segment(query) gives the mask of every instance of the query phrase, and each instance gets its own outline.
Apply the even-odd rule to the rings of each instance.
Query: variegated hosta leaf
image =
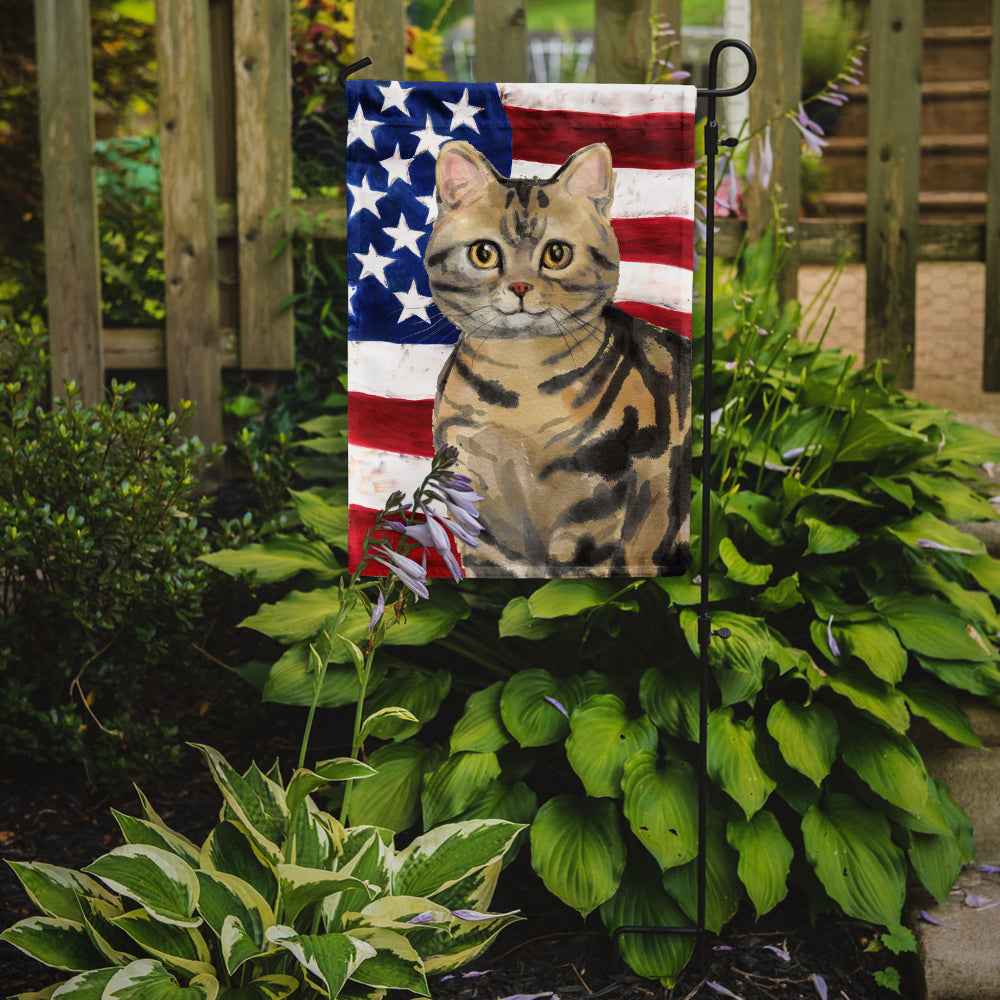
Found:
[[[504,685],[502,681],[498,681],[473,694],[468,699],[462,716],[455,725],[451,736],[450,749],[452,754],[462,751],[495,752],[510,742],[511,736],[503,725],[500,708],[500,696]]]
[[[222,987],[217,1000],[282,1000],[293,995],[300,985],[300,980],[291,976],[279,974],[272,974],[259,977],[251,982],[238,987]]]
[[[109,981],[102,996],[102,1000],[216,1000],[219,993],[219,984],[213,975],[196,976],[187,987],[180,986],[175,977],[158,962],[150,959],[141,959],[118,971]]]
[[[541,806],[532,825],[530,834],[532,866],[552,893],[585,916],[613,895],[619,885],[626,861],[626,848],[620,832],[617,807],[608,799],[581,799],[567,794],[551,798]]]
[[[394,894],[413,895],[431,898],[467,876],[500,860],[510,848],[522,826],[501,820],[483,820],[446,824],[419,836],[394,858],[390,889]]]
[[[442,890],[434,894],[435,901],[452,910],[467,908],[484,911],[489,909],[495,892],[501,870],[506,860],[506,855],[492,863],[473,872]],[[519,839],[524,830],[523,826],[515,839]]]
[[[286,836],[289,817],[283,789],[253,767],[244,777],[238,774],[218,751],[205,745],[193,744],[206,757],[216,783],[228,807],[234,815],[247,829],[266,857],[273,863],[277,863],[281,854],[279,846]]]
[[[548,745],[564,738],[569,730],[569,716],[585,695],[581,678],[575,677],[561,679],[541,668],[519,671],[505,683],[500,699],[501,716],[504,726],[523,747]]]
[[[571,767],[581,780],[588,796],[618,798],[622,795],[621,787],[623,767],[627,759],[639,750],[654,750],[658,741],[658,731],[651,719],[645,715],[631,720],[626,713],[624,701],[615,695],[601,694],[589,697],[573,711],[570,721],[571,734],[566,742],[566,754]]]
[[[349,889],[360,889],[369,893],[369,899],[374,895],[374,891],[370,889],[358,878],[335,871],[326,871],[285,864],[279,864],[277,869],[279,878],[282,909],[285,919],[294,921],[304,908],[333,894]]]
[[[776,786],[776,782],[765,772],[758,762],[756,754],[756,734],[752,717],[740,722],[734,719],[732,706],[713,710],[708,719],[707,767],[710,778],[735,800],[749,817],[762,807],[767,798]]]
[[[803,705],[778,699],[772,706],[767,719],[767,731],[777,741],[784,759],[791,767],[808,777],[818,786],[830,772],[835,758],[839,737],[839,731],[833,712],[826,706],[818,702]]]
[[[373,767],[353,758],[336,758],[317,764],[314,770],[300,768],[294,773],[288,785],[285,795],[286,806],[289,814],[294,815],[308,796],[330,782],[371,777],[377,773]]]
[[[272,864],[265,856],[242,824],[231,821],[224,821],[215,827],[202,846],[199,867],[205,871],[217,871],[234,876],[251,885],[273,908],[277,905],[278,891],[277,875]]]
[[[727,830],[728,843],[740,853],[737,872],[759,917],[768,912],[788,894],[787,879],[794,854],[794,849],[783,833],[775,816],[769,811],[761,810],[750,819],[736,817],[729,822]]]
[[[38,961],[53,968],[76,972],[105,966],[105,960],[94,947],[82,923],[64,918],[41,916],[33,916],[20,921],[0,933],[0,940],[9,943]]]
[[[75,870],[38,862],[8,861],[9,865],[36,907],[46,915],[79,921],[83,916],[79,900],[80,896],[89,896],[113,903],[117,900],[96,879]]]
[[[713,810],[709,813],[707,829],[706,870],[705,926],[714,933],[719,933],[724,925],[732,918],[744,896],[744,890],[737,874],[737,857],[726,841],[725,822],[721,814]],[[663,887],[678,903],[687,916],[693,921],[697,919],[698,899],[697,859],[682,866],[672,868],[662,874]]]
[[[375,949],[375,955],[363,961],[351,975],[352,980],[370,986],[391,989],[403,989],[425,997],[430,995],[421,957],[403,935],[389,929],[369,926],[360,926],[350,932],[351,937],[365,942]]]
[[[375,949],[365,942],[342,933],[331,933],[319,935],[298,935],[290,926],[276,925],[266,932],[269,941],[289,951],[296,959],[311,979],[326,989],[331,997],[337,996],[347,980],[364,960],[375,957]]]
[[[624,794],[624,813],[636,837],[657,861],[662,870],[686,863],[696,856],[698,848],[697,782],[690,765],[678,760],[661,761],[653,750],[646,750],[635,754],[625,762],[622,783]]]
[[[166,827],[147,820],[135,818],[111,809],[128,844],[142,844],[159,848],[174,854],[193,867],[197,866],[200,852],[198,847],[187,838]]]
[[[499,777],[501,769],[495,753],[489,752],[461,752],[450,756],[434,771],[426,775],[421,798],[424,827],[433,827],[446,820],[451,820],[476,801],[493,781]]]
[[[249,938],[255,954],[266,951],[265,930],[276,922],[273,910],[264,898],[248,883],[226,873],[198,871],[200,893],[198,910],[221,941],[227,920],[237,920],[242,937]],[[227,971],[232,975],[238,966],[250,956],[245,954],[246,949],[241,942],[239,961],[231,965],[232,948],[226,949]],[[234,929],[229,932],[230,940],[234,940]]]
[[[389,886],[392,849],[391,832],[372,827],[352,827],[347,832],[337,869],[341,874],[350,875],[360,880],[367,887],[359,888],[350,888],[324,899],[322,905],[324,925],[327,930],[343,930],[342,919],[344,913],[361,910],[371,901],[371,892],[385,892]]]
[[[693,924],[663,888],[654,862],[637,854],[629,860],[617,892],[600,907],[600,914],[607,931],[613,932],[620,927],[644,926],[661,927],[687,927]],[[690,959],[694,945],[694,936],[689,934],[626,934],[619,937],[619,948],[621,956],[635,972],[642,976],[657,980],[671,987]]]
[[[341,850],[345,835],[343,826],[332,816],[317,809],[311,799],[307,799],[304,805],[294,814],[289,839],[285,846],[286,861],[308,868],[329,869],[336,867],[336,860]]]
[[[184,927],[196,927],[201,921],[195,913],[199,891],[198,880],[192,867],[172,852],[142,844],[126,844],[113,850],[86,867],[85,871],[98,877],[112,890],[138,902],[148,913],[159,921]]]
[[[439,974],[451,971],[466,965],[484,952],[503,928],[521,919],[517,912],[498,914],[480,914],[474,919],[465,919],[462,915],[470,911],[455,910],[451,912],[455,918],[450,934],[443,938],[424,960],[424,969],[427,974]]]
[[[84,921],[94,946],[105,956],[105,964],[123,966],[140,957],[140,949],[136,948],[135,942],[117,927],[113,922],[116,917],[121,916],[124,911],[119,902],[110,903],[103,899],[88,896],[80,898]]]
[[[209,974],[214,971],[208,946],[200,933],[191,928],[162,923],[153,918],[144,910],[138,909],[114,918],[112,922],[123,931],[148,953],[159,959],[168,967],[178,969],[189,975]]]
[[[20,994],[19,998],[36,997],[34,998],[50,997],[56,1000],[99,1000],[103,997],[105,988],[120,968],[116,966],[106,968],[91,970],[73,977],[60,985],[53,991],[51,987],[43,993],[25,994]]]
[[[826,890],[848,916],[884,925],[892,925],[899,922],[905,891],[905,866],[901,849],[892,842],[889,824],[883,814],[865,806],[847,794],[831,794],[821,803],[810,808],[803,819],[802,827],[806,856]]]

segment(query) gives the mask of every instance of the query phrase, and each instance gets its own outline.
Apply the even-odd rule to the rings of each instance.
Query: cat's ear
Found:
[[[557,177],[562,180],[569,194],[576,196],[583,196],[592,199],[600,211],[606,211],[610,205],[613,195],[615,173],[613,169],[610,151],[605,143],[597,143],[582,148],[570,156],[557,173]]]
[[[476,195],[495,179],[495,173],[489,163],[481,153],[468,143],[463,141],[454,141],[443,146],[439,154],[436,167],[436,187],[439,200],[450,209],[456,208]]]

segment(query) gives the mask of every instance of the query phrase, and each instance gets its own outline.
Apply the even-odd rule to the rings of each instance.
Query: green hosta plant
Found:
[[[390,830],[373,826],[346,827],[316,806],[311,794],[330,782],[370,779],[374,769],[350,757],[297,769],[286,785],[275,768],[265,774],[255,765],[241,775],[215,750],[201,746],[225,804],[219,822],[200,846],[167,826],[141,794],[142,819],[115,813],[126,841],[79,872],[42,863],[12,862],[11,866],[40,912],[6,929],[0,937],[45,964],[70,975],[53,994],[68,1000],[279,1000],[284,997],[382,998],[390,988],[428,996],[427,975],[454,969],[477,956],[516,915],[487,913],[502,862],[522,827],[499,819],[446,824],[397,850]]]
[[[714,463],[705,469],[696,444],[692,537],[696,568],[703,543],[699,478],[712,485],[709,594],[713,628],[731,631],[709,646],[707,927],[718,932],[744,902],[763,915],[796,887],[807,894],[815,912],[833,910],[886,927],[902,940],[901,911],[908,884],[921,884],[942,900],[973,851],[970,822],[942,784],[928,776],[909,730],[919,716],[962,745],[980,745],[958,698],[1000,695],[1000,562],[953,522],[995,517],[975,465],[1000,459],[1000,440],[896,391],[877,363],[855,370],[850,358],[795,337],[803,322],[798,304],[779,307],[773,287],[777,248],[767,240],[745,250],[740,266],[716,289]],[[511,592],[498,620],[499,644],[519,668],[473,693],[452,730],[446,759],[413,738],[378,747],[369,758],[381,773],[358,787],[353,803],[366,822],[398,826],[423,813],[424,825],[484,815],[529,823],[532,863],[551,892],[584,915],[597,909],[609,929],[640,924],[688,926],[697,918],[697,804],[700,579],[676,577],[648,581],[559,580]],[[625,935],[622,952],[638,973],[671,982],[691,955],[691,937]],[[696,400],[705,373],[695,368]]]

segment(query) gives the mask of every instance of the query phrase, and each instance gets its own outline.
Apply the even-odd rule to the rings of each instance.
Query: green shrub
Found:
[[[197,520],[204,503],[193,499],[208,454],[202,444],[184,434],[188,404],[178,416],[153,406],[129,408],[130,387],[113,384],[105,402],[83,407],[72,384],[51,409],[43,408],[45,366],[40,326],[0,323],[0,588],[0,670],[3,674],[0,737],[5,758],[61,763],[82,758],[94,772],[116,770],[146,756],[176,752],[176,736],[166,715],[158,715],[157,686],[179,675],[191,659],[186,640],[197,623],[207,573],[196,558],[207,550],[206,533]]]
[[[783,251],[769,238],[750,247],[715,289],[713,455],[711,470],[701,466],[700,397],[704,390],[703,344],[695,343],[695,447],[691,577],[628,581],[473,582],[418,606],[396,641],[419,643],[435,638],[422,667],[392,665],[370,690],[370,702],[404,706],[424,724],[437,713],[449,686],[435,684],[434,653],[447,662],[450,690],[472,691],[441,752],[410,723],[367,752],[380,773],[357,788],[351,802],[352,819],[400,830],[422,818],[424,827],[479,816],[531,822],[532,864],[552,892],[583,915],[598,909],[607,926],[693,923],[696,914],[699,621],[702,482],[711,483],[711,625],[732,635],[711,640],[707,754],[710,783],[707,926],[717,932],[745,902],[765,914],[795,886],[807,893],[815,912],[834,909],[908,935],[898,924],[907,885],[919,882],[941,900],[974,850],[969,821],[943,785],[928,776],[908,732],[919,716],[962,745],[980,745],[957,696],[999,696],[1000,562],[951,522],[995,518],[976,465],[1000,459],[1000,441],[896,390],[878,362],[856,369],[852,358],[797,336],[805,324],[798,303],[779,306],[773,280]],[[245,622],[290,646],[278,664],[255,673],[269,699],[294,702],[311,690],[306,650],[331,594],[343,521],[299,493],[294,499],[310,543],[287,531],[244,553],[264,580],[291,579],[296,590]],[[633,935],[622,938],[623,955],[638,972],[670,982],[691,955],[691,938]],[[353,671],[348,663],[327,675],[329,704],[351,701]]]

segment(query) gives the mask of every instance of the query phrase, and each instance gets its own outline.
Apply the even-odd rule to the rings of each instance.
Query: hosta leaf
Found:
[[[450,689],[452,675],[447,671],[410,667],[393,671],[373,692],[366,700],[366,710],[373,712],[387,708],[403,708],[410,712],[416,721],[386,719],[380,726],[379,738],[386,739],[404,740],[416,734],[422,725],[435,717],[444,698]]]
[[[781,546],[784,536],[781,525],[780,511],[778,506],[772,498],[742,489],[725,499],[725,513],[734,515],[746,523],[760,538],[771,546]]]
[[[127,842],[131,844],[144,844],[166,850],[176,855],[192,866],[197,865],[200,851],[198,847],[187,838],[164,826],[148,820],[135,818],[112,809],[113,814]]]
[[[896,446],[917,445],[926,443],[926,437],[892,422],[869,410],[863,410],[854,417],[840,444],[836,457],[837,462],[867,461],[879,456],[889,449]]]
[[[907,654],[893,630],[877,622],[860,622],[834,626],[832,630],[841,650],[860,659],[876,677],[891,685],[897,684],[906,672]]]
[[[292,644],[270,668],[263,683],[262,700],[289,705],[310,706],[316,696],[315,688],[316,676],[311,663],[309,643],[304,641]],[[318,696],[317,707],[334,708],[356,702],[359,694],[359,681],[354,667],[330,663],[324,675]],[[385,676],[387,668],[387,658],[383,656],[374,659],[368,687],[376,687]]]
[[[916,680],[904,683],[900,688],[911,712],[925,719],[950,738],[963,745],[976,748],[983,746],[982,740],[974,730],[968,716],[951,691],[930,679],[920,681]]]
[[[932,657],[918,656],[917,660],[923,669],[949,686],[977,695],[988,696],[1000,695],[1000,670],[995,664],[987,662],[976,663],[968,661],[953,661],[936,659]]]
[[[105,966],[105,961],[92,944],[85,927],[82,923],[64,918],[35,916],[20,921],[0,933],[0,940],[7,942],[43,964],[59,969],[71,971],[80,971]]]
[[[874,599],[875,607],[885,615],[889,623],[897,632],[904,646],[919,654],[939,659],[950,660],[954,659],[981,662],[997,658],[995,651],[975,628],[962,615],[935,597],[922,595],[882,595]]]
[[[337,869],[343,874],[353,876],[377,891],[387,890],[390,882],[391,857],[393,852],[391,831],[368,826],[355,826],[348,831]],[[344,930],[342,919],[345,913],[362,911],[371,901],[371,893],[368,888],[348,889],[323,899],[322,910],[326,930]]]
[[[404,989],[422,996],[430,996],[421,957],[403,935],[385,928],[360,926],[350,931],[354,939],[366,942],[375,949],[375,955],[363,961],[351,975],[351,979],[369,986],[391,989]]]
[[[603,605],[615,595],[619,587],[612,581],[597,579],[561,579],[549,581],[534,591],[528,599],[529,609],[534,618],[546,619],[574,615]]]
[[[609,800],[560,795],[546,801],[538,811],[530,832],[532,865],[550,892],[585,916],[613,895],[618,887],[626,864],[626,848],[620,832],[617,807]]]
[[[73,977],[60,985],[52,993],[20,994],[10,1000],[21,1000],[21,998],[50,996],[56,1000],[99,1000],[103,997],[105,988],[118,971],[118,966],[87,971]]]
[[[328,580],[344,572],[327,544],[297,536],[272,535],[265,542],[248,544],[238,549],[225,549],[198,557],[203,561],[232,576],[248,575],[255,584],[267,584],[289,579],[302,572],[308,573],[320,580]]]
[[[733,708],[714,709],[709,715],[707,757],[708,774],[717,785],[739,804],[748,818],[761,808],[777,784],[759,765],[756,755],[756,732],[753,718],[740,721],[733,719]]]
[[[359,738],[365,740],[370,736],[385,740],[396,738],[405,738],[417,732],[422,724],[420,719],[406,708],[395,706],[379,708],[366,717],[359,732]]]
[[[699,728],[699,677],[692,664],[682,662],[671,665],[669,673],[658,667],[651,667],[642,676],[639,689],[639,704],[657,726],[676,739],[692,741],[697,741]]]
[[[635,754],[625,762],[622,783],[624,798],[623,811],[635,836],[656,860],[662,870],[686,863],[696,856],[698,848],[697,782],[690,766],[678,760],[660,760],[653,750],[645,750]]]
[[[124,912],[121,902],[110,903],[103,899],[91,896],[85,896],[80,899],[84,922],[92,942],[105,958],[105,964],[123,966],[138,957],[135,943],[114,924],[113,920]]]
[[[245,985],[237,987],[225,987],[219,992],[218,1000],[284,1000],[292,995],[300,984],[299,980],[290,976],[278,974],[273,974],[260,977]]]
[[[320,983],[328,992],[330,996],[337,996],[347,980],[364,960],[375,957],[375,949],[367,943],[343,933],[335,933],[319,935],[299,935],[289,926],[278,925],[267,930],[267,937],[270,942],[289,951],[314,980]]]
[[[316,534],[325,542],[346,551],[348,542],[348,506],[344,504],[330,504],[318,493],[312,490],[300,491],[290,489],[289,494],[296,512],[303,524]]]
[[[745,615],[729,612],[715,612],[712,616],[712,630],[718,631],[724,628],[730,631],[729,637],[714,636],[709,644],[708,659],[722,692],[724,705],[752,700],[763,684],[763,665],[771,646],[770,634],[761,620]],[[698,633],[698,618],[695,612],[684,610],[679,618],[693,656],[700,656]]]
[[[839,736],[836,720],[833,713],[828,707],[817,702],[802,705],[778,699],[773,705],[768,715],[767,730],[778,743],[783,758],[792,767],[809,778],[818,786],[829,773],[835,759]]]
[[[905,732],[909,724],[909,714],[902,696],[898,691],[871,675],[869,670],[847,666],[825,675],[813,666],[807,671],[807,678],[814,690],[825,687],[846,699],[857,708],[862,709],[899,732]]]
[[[802,830],[807,858],[827,892],[841,907],[848,916],[882,925],[893,925],[899,923],[905,892],[905,867],[901,850],[892,842],[889,823],[881,813],[861,804],[849,795],[832,794],[823,802],[810,808],[803,819]]]
[[[907,812],[919,815],[927,799],[927,774],[919,754],[906,736],[854,717],[850,722],[849,737],[841,741],[840,753],[847,765],[878,795]]]
[[[719,543],[719,554],[727,569],[727,576],[735,582],[751,586],[762,586],[767,583],[773,571],[773,566],[769,564],[759,564],[751,563],[742,556],[730,538],[724,536]]]
[[[249,884],[273,907],[277,904],[277,877],[273,867],[253,841],[243,825],[228,820],[216,825],[202,847],[199,867],[206,871],[227,873],[236,877]]]
[[[996,635],[1000,630],[1000,615],[998,615],[991,595],[983,591],[971,589],[966,585],[955,582],[947,578],[927,561],[914,567],[911,573],[911,580],[921,589],[932,591],[939,595],[956,610],[990,634]]]
[[[453,884],[475,872],[499,861],[510,848],[522,826],[501,820],[477,820],[443,825],[420,835],[395,857],[391,883],[393,893],[433,898]]]
[[[632,720],[626,715],[624,702],[615,695],[593,695],[574,709],[570,721],[571,734],[566,742],[566,753],[569,764],[581,780],[588,796],[616,798],[621,796],[622,769],[627,759],[638,750],[654,750],[658,741],[658,732],[653,722],[645,715]]]
[[[462,820],[497,818],[520,824],[530,824],[537,811],[537,795],[523,782],[519,781],[509,785],[502,780],[497,780],[490,783],[473,803],[456,818]]]
[[[468,964],[484,952],[503,928],[521,919],[516,912],[492,915],[486,919],[465,920],[456,916],[447,935],[441,931],[437,947],[425,958],[424,969],[427,974],[448,972]],[[464,911],[454,910],[459,914]]]
[[[984,555],[986,550],[983,542],[971,535],[929,513],[922,513],[907,521],[887,526],[886,530],[914,549],[922,549],[921,542],[929,542],[951,549],[956,549],[974,555]]]
[[[964,560],[965,566],[980,586],[994,596],[1000,597],[1000,560],[990,555],[981,555]]]
[[[220,986],[214,976],[207,974],[196,976],[187,987],[180,986],[174,976],[155,960],[141,959],[117,971],[109,981],[102,996],[102,1000],[217,1000]]]
[[[425,828],[429,828],[456,817],[480,797],[484,791],[500,774],[501,769],[495,753],[462,752],[450,756],[440,767],[426,776],[421,800]]]
[[[114,849],[88,866],[85,871],[98,877],[113,891],[136,901],[154,918],[164,923],[185,927],[195,927],[202,921],[195,913],[199,892],[198,880],[192,867],[172,852],[142,844],[128,844]]]
[[[788,894],[787,880],[795,850],[784,834],[774,814],[762,809],[748,820],[738,816],[728,822],[727,841],[739,854],[737,873],[755,909],[758,919],[781,901]]]
[[[494,752],[509,743],[511,738],[503,724],[500,709],[500,697],[503,686],[503,681],[498,681],[474,693],[468,699],[462,716],[455,725],[451,736],[450,747],[452,754],[461,751]]]
[[[116,899],[97,880],[75,870],[38,862],[7,861],[9,865],[36,907],[46,915],[78,921],[83,918],[79,897],[90,896],[114,903]]]
[[[797,572],[783,578],[775,585],[766,589],[754,597],[755,604],[763,612],[769,612],[776,613],[787,610],[800,604],[804,603],[805,599],[800,590],[799,576]]]
[[[583,685],[579,677],[559,679],[545,669],[528,669],[517,673],[505,683],[500,700],[501,716],[505,727],[522,746],[544,746],[563,739],[569,731],[569,716],[584,696]]]
[[[310,794],[333,781],[353,780],[370,778],[377,774],[376,769],[361,761],[348,757],[332,759],[318,763],[313,770],[302,768],[296,770],[289,782],[285,795],[286,806],[290,814],[296,813]]]
[[[317,902],[331,895],[350,889],[369,890],[361,880],[341,872],[327,871],[280,863],[277,867],[281,896],[283,918],[294,921],[305,907]],[[370,896],[374,896],[374,891],[370,891]]]
[[[557,620],[536,618],[532,615],[527,597],[516,597],[509,601],[504,608],[498,624],[498,633],[500,638],[517,637],[533,640],[540,640],[561,630],[564,626]]]
[[[964,863],[971,858],[972,851],[967,854],[962,845],[962,827],[971,825],[949,796],[943,798],[935,781],[929,781],[929,796],[944,816],[947,828],[945,832],[912,832],[910,836],[909,857],[915,871],[923,884],[941,904],[945,902]],[[953,818],[961,832],[952,831],[950,822]]]
[[[163,962],[169,968],[183,971],[187,975],[212,974],[211,954],[203,937],[198,931],[191,928],[162,923],[149,915],[145,910],[138,909],[113,918],[112,923],[123,931],[147,952]]]
[[[829,555],[842,552],[852,547],[860,539],[858,533],[848,526],[828,523],[816,518],[805,517],[802,522],[808,527],[808,542],[805,555]]]
[[[353,787],[350,802],[350,819],[352,825],[370,825],[400,832],[413,825],[420,816],[420,797],[425,772],[435,766],[439,758],[436,752],[415,741],[406,741],[381,747],[369,756],[369,762],[376,770],[377,774]]]
[[[619,927],[649,926],[654,927],[687,927],[691,923],[675,901],[663,889],[654,864],[638,856],[630,858],[616,893],[600,907],[600,915],[607,930],[612,933]],[[669,988],[690,960],[694,947],[694,935],[672,934],[625,933],[619,937],[620,955],[638,975],[659,981]]]
[[[915,486],[919,492],[940,506],[943,516],[952,521],[968,521],[993,519],[996,513],[986,498],[980,495],[967,485],[950,476],[927,476],[915,472],[907,473],[906,479]]]
[[[709,815],[707,828],[706,871],[705,926],[714,933],[719,933],[724,925],[732,918],[744,896],[744,890],[737,874],[737,856],[726,841],[726,828],[723,816],[714,810]],[[665,889],[679,904],[686,915],[692,920],[697,920],[698,902],[698,859],[663,872],[662,881]]]
[[[241,935],[250,939],[255,954],[265,949],[264,930],[276,922],[271,906],[252,886],[233,876],[217,872],[198,871],[198,877],[200,886],[199,911],[217,936],[222,940],[224,926],[228,920],[238,921]],[[232,975],[244,958],[234,964],[229,963],[232,949],[226,949],[227,971]]]

